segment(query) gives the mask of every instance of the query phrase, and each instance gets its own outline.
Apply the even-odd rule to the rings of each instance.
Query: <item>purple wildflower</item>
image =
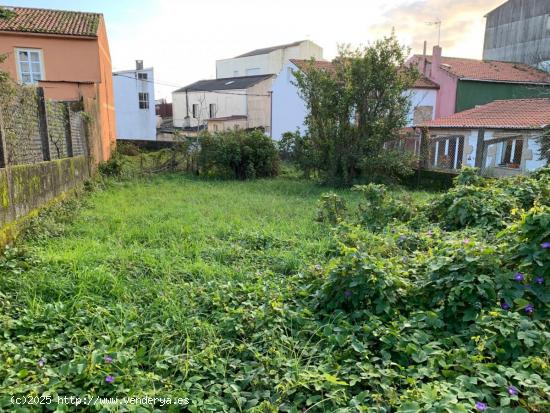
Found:
[[[404,235],[400,235],[398,239],[398,242],[402,242],[406,240],[408,238]]]
[[[45,366],[46,362],[47,361],[43,358],[40,358],[37,364],[38,364],[38,366],[42,368],[43,367]]]
[[[518,390],[515,386],[511,385],[512,386],[509,386],[507,390],[510,395],[513,396],[517,395],[518,394]]]
[[[515,274],[514,279],[516,281],[520,282],[524,280],[524,275],[521,273],[519,272]]]
[[[486,404],[482,402],[476,402],[475,407],[476,410],[481,411],[485,411],[487,408],[487,404]]]
[[[113,383],[115,381],[115,377],[111,375],[109,375],[105,378],[105,382],[108,383]]]
[[[108,364],[112,363],[113,359],[113,358],[108,355],[104,356],[104,362]]]
[[[545,242],[541,243],[541,248],[546,249],[550,249],[550,242]]]
[[[432,236],[433,235],[433,231],[431,230],[430,229],[427,233],[428,236]]]
[[[509,304],[506,302],[502,302],[501,304],[501,308],[504,310],[509,310],[511,308],[510,304]]]
[[[407,262],[407,258],[408,257],[404,256],[402,258],[402,263],[406,263]]]
[[[541,284],[545,283],[544,282],[544,278],[542,277],[536,277],[535,279],[535,283],[540,285]]]
[[[463,244],[469,244],[470,243],[470,239],[469,238],[465,238],[463,241]]]
[[[532,314],[534,311],[534,305],[532,304],[528,304],[524,309],[524,311],[528,314]]]
[[[353,291],[347,290],[344,292],[344,296],[348,298],[352,296],[352,292]]]

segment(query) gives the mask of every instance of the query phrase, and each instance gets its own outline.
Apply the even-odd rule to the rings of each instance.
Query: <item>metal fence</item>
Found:
[[[59,102],[46,100],[42,88],[27,87],[14,85],[8,89],[0,91],[0,168],[10,165],[32,164],[39,162],[76,156],[86,154],[86,138],[82,112],[76,107],[78,102]]]

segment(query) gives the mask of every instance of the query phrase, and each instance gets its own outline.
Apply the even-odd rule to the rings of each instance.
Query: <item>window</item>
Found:
[[[44,77],[43,71],[42,54],[41,50],[37,49],[16,49],[16,59],[21,83],[26,84],[34,84],[43,79]]]
[[[195,119],[199,117],[199,105],[197,104],[193,104],[192,107],[192,114]]]
[[[142,109],[149,109],[149,93],[139,92],[138,94],[139,104],[139,108]]]
[[[432,138],[431,148],[430,149],[431,167],[439,169],[449,169],[454,170],[462,168],[462,162],[464,143],[464,136],[451,136],[447,137]]]
[[[148,74],[146,73],[137,73],[137,76],[138,80],[147,80],[148,78]]]
[[[216,117],[216,104],[209,104],[209,117],[212,119]]]
[[[503,142],[501,163],[498,165],[501,166],[510,168],[519,169],[521,164],[523,145],[523,138],[515,138]]]
[[[250,69],[246,69],[246,75],[259,75],[260,73],[260,68],[248,68]]]

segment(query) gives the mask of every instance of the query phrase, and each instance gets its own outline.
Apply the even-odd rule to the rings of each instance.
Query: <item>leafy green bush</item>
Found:
[[[428,214],[431,220],[440,224],[448,230],[458,230],[470,227],[479,227],[487,229],[500,229],[505,227],[507,221],[510,217],[512,210],[517,207],[517,200],[504,190],[495,186],[483,187],[467,185],[469,186],[458,186],[451,189],[434,200],[428,209]]]
[[[318,203],[317,220],[319,222],[327,222],[333,224],[340,222],[345,216],[347,211],[347,206],[345,201],[343,198],[332,192],[322,195]]]
[[[279,169],[279,158],[277,150],[272,140],[259,130],[247,131],[236,130],[220,133],[203,135],[200,141],[199,166],[200,173],[207,176],[216,176],[242,180],[277,176]]]
[[[394,220],[407,221],[414,215],[414,206],[410,203],[406,203],[393,197],[390,193],[385,185],[371,183],[367,185],[358,185],[354,186],[353,190],[361,193],[364,199],[358,208],[359,219],[361,223],[373,229],[379,229]]]
[[[120,156],[115,152],[111,158],[107,161],[103,162],[99,164],[98,169],[100,174],[109,177],[119,177],[123,174],[124,162],[121,156]]]

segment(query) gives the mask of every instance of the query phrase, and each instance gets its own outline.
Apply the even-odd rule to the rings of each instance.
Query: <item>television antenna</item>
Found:
[[[433,26],[437,26],[438,33],[438,37],[437,46],[440,46],[441,33],[441,29],[442,21],[438,18],[437,20],[430,22],[426,22],[427,25]]]

